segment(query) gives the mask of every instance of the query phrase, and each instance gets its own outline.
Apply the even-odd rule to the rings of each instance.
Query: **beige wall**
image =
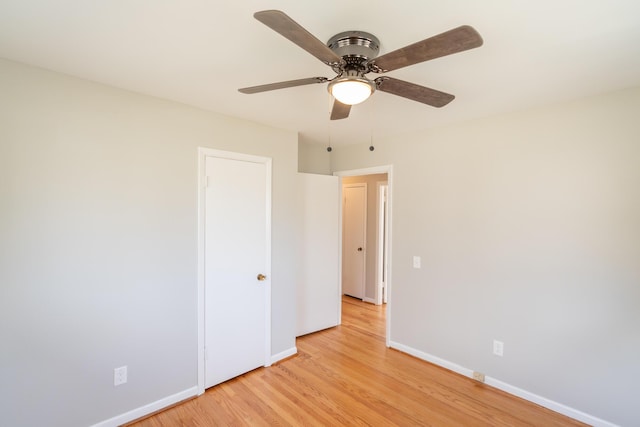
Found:
[[[327,151],[327,147],[318,144],[314,144],[299,142],[298,159],[298,164],[299,172],[330,175],[332,174],[331,167],[331,153]]]
[[[640,332],[640,309],[640,119],[640,87],[592,98],[470,122],[465,124],[378,140],[375,152],[363,157],[364,146],[337,147],[332,154],[332,170],[346,170],[393,164],[393,202],[391,288],[391,341],[470,369],[555,402],[620,425],[640,425],[640,413],[637,409],[637,385],[640,378]],[[492,340],[504,341],[504,357],[492,356]],[[422,269],[411,268],[411,256],[422,256]]]
[[[367,183],[367,216],[366,239],[367,244],[366,249],[365,293],[365,299],[371,302],[375,301],[375,291],[377,279],[377,246],[378,204],[377,185],[378,183],[387,181],[387,174],[374,174],[349,177],[342,177],[342,184]]]
[[[272,260],[272,351],[274,355],[295,348],[295,269],[290,267],[298,265],[297,134],[287,132],[5,61],[0,61],[0,308],[0,426],[88,426],[194,387],[197,383],[197,150],[199,146],[273,157]],[[129,381],[125,386],[113,387],[113,368],[128,365]]]

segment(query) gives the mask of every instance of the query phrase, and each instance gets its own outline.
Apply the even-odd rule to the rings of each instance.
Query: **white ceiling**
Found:
[[[114,86],[180,102],[229,115],[299,132],[303,141],[313,143],[337,145],[369,141],[373,137],[421,129],[640,85],[640,1],[636,0],[405,0],[360,2],[328,0],[314,2],[295,0],[3,0],[0,4],[0,56]],[[483,47],[396,70],[388,75],[456,95],[456,100],[440,110],[379,91],[363,104],[353,107],[349,119],[329,122],[331,100],[324,83],[250,95],[240,94],[237,88],[314,76],[334,77],[332,69],[251,17],[256,10],[281,9],[322,41],[344,30],[360,30],[375,34],[380,40],[382,54],[464,24],[472,25],[484,38]]]

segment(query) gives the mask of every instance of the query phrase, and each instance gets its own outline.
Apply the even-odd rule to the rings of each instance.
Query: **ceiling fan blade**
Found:
[[[307,78],[268,84],[238,89],[239,92],[247,94],[251,94],[268,91],[286,88],[299,86],[317,83],[323,83],[328,81],[328,78],[322,77],[313,77],[311,78]]]
[[[388,53],[372,60],[370,64],[372,65],[372,71],[379,72],[386,72],[440,57],[460,52],[481,46],[483,42],[482,38],[476,30],[470,26],[465,25],[448,31],[397,50]]]
[[[255,18],[273,30],[277,32],[326,64],[332,64],[339,63],[343,60],[327,46],[308,31],[283,12],[278,10],[267,10],[254,13]]]
[[[339,100],[334,100],[333,107],[331,113],[330,120],[338,120],[346,118],[349,116],[351,105],[343,104],[338,101]]]
[[[438,108],[445,106],[455,98],[455,96],[429,88],[412,83],[384,76],[375,79],[376,85],[378,90],[396,95],[419,102]]]

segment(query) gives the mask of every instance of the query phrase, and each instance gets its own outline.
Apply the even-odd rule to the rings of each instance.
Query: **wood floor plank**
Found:
[[[582,423],[419,359],[385,346],[385,306],[375,306],[344,296],[343,303],[342,325],[298,338],[296,344],[299,354],[268,368],[261,368],[209,389],[201,396],[132,424],[136,427],[211,426],[331,426],[337,425],[388,426],[585,426]]]

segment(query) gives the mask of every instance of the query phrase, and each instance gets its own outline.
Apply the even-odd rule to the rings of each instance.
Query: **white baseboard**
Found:
[[[287,358],[296,354],[297,354],[297,347],[293,347],[277,354],[271,356],[271,364],[275,363],[279,361]]]
[[[364,297],[363,300],[363,302],[374,304],[376,304],[376,300],[373,298]]]
[[[501,381],[491,377],[485,377],[485,383],[506,392],[537,404],[544,407],[595,427],[618,427],[620,426],[570,407],[527,391]]]
[[[519,388],[489,376],[485,376],[485,384],[496,388],[554,411],[595,427],[618,427],[617,425],[554,401]],[[429,354],[390,340],[389,347],[393,348],[406,353],[423,360],[445,368],[462,375],[473,378],[473,370],[461,366],[454,363]]]
[[[418,358],[429,362],[468,377],[472,377],[473,371],[456,364],[410,347],[390,340],[390,347],[411,355]]]
[[[197,395],[197,386],[194,387],[161,399],[130,411],[93,425],[92,427],[117,427],[132,421],[143,417],[195,396]]]

